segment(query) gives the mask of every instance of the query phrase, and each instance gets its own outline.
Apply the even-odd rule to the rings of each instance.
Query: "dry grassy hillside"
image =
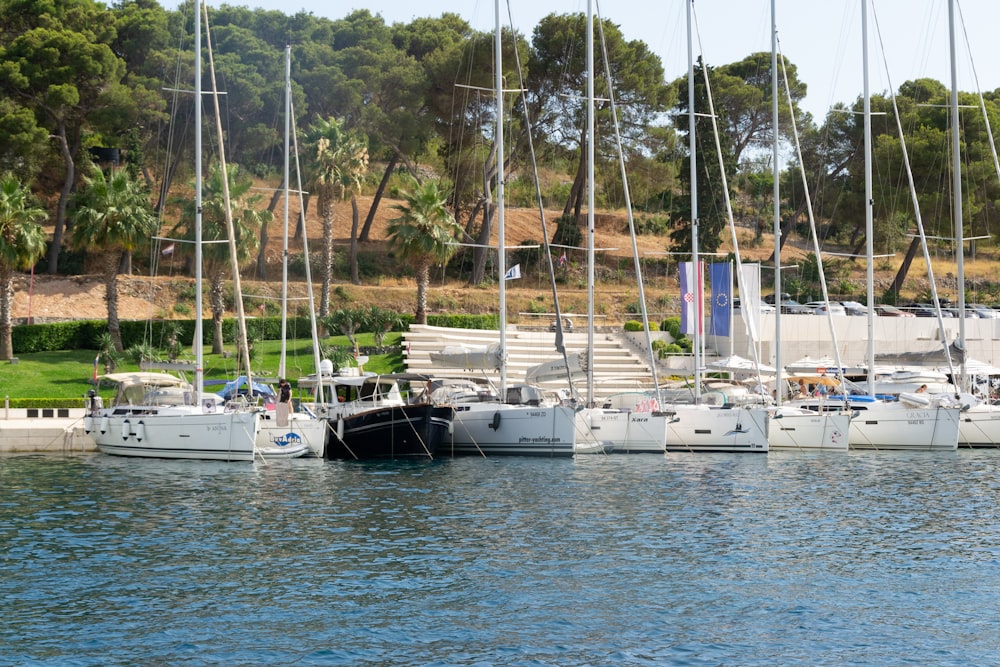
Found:
[[[595,299],[597,311],[608,324],[632,319],[639,292],[632,278],[632,246],[624,214],[599,214],[595,219],[597,256],[603,267],[599,272]],[[97,276],[55,277],[39,275],[17,278],[13,317],[18,318],[105,318],[104,289]],[[405,267],[398,267],[386,251],[386,226],[395,213],[391,201],[383,201],[371,232],[371,241],[360,246],[382,268],[382,275],[359,286],[351,285],[347,276],[339,276],[331,307],[353,307],[372,304],[411,314],[415,306],[415,283]],[[124,319],[191,316],[174,309],[190,292],[190,279],[185,276],[180,259],[166,259],[157,277],[121,277],[120,316]],[[432,312],[488,313],[497,311],[496,287],[470,287],[462,281],[443,281],[438,274],[432,285],[429,304]],[[508,282],[508,309],[511,319],[528,323],[538,321],[539,317],[518,314],[552,312],[554,308],[547,277],[536,267],[528,267],[524,279]],[[655,318],[677,313],[677,288],[675,263],[664,256],[659,270],[646,271],[645,280],[647,303]],[[559,292],[560,307],[567,312],[587,312],[585,252],[570,252],[570,265],[562,270]],[[269,231],[268,282],[244,280],[244,293],[280,296],[281,229],[284,212],[280,205]],[[535,209],[508,209],[504,218],[507,247],[541,239],[541,226]],[[335,236],[339,251],[346,252],[349,239],[351,203],[343,202],[336,207]],[[767,261],[773,247],[766,242],[754,248],[750,230],[740,230],[743,261]],[[955,298],[954,270],[949,258],[934,261],[941,296]],[[981,256],[965,263],[970,283],[999,274],[995,260]],[[876,294],[880,294],[891,282],[901,259],[883,260],[876,266]],[[637,242],[640,254],[648,258],[661,257],[667,241],[653,236],[640,236]],[[914,298],[927,291],[928,279],[916,261],[905,291]],[[322,226],[312,207],[306,220],[311,252],[319,248]],[[865,264],[859,261],[851,263],[846,283],[863,295]],[[809,253],[793,240],[783,252],[783,264],[793,266]],[[295,283],[289,289],[294,296],[306,295],[305,283]],[[550,233],[554,230],[559,211],[547,212]],[[371,198],[358,200],[362,217],[367,212]],[[301,253],[301,243],[291,242],[291,254]],[[295,220],[299,212],[294,201],[289,219]],[[732,249],[727,240],[721,250]]]

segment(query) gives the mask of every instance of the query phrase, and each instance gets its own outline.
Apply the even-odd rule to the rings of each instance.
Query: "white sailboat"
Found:
[[[950,113],[952,153],[953,200],[957,255],[956,267],[959,322],[959,347],[965,350],[965,283],[963,209],[961,183],[960,135],[956,54],[955,0],[949,0],[949,34],[951,77]],[[970,407],[960,415],[959,425],[958,446],[971,448],[1000,447],[1000,408],[987,400],[973,400]],[[966,390],[968,377],[966,361],[963,357],[958,378],[959,389]],[[984,108],[984,120],[990,122]]]
[[[506,364],[507,335],[506,326],[506,255],[504,217],[504,160],[503,81],[500,1],[495,1],[495,33],[494,52],[496,109],[495,132],[497,175],[497,208],[499,300],[499,342],[493,350],[475,352],[499,373],[499,393],[458,391],[443,398],[455,407],[452,435],[448,447],[455,454],[547,456],[552,458],[573,456],[577,437],[574,406],[552,405],[534,398],[520,387],[508,387]]]
[[[661,412],[650,410],[638,411],[634,406],[627,408],[605,408],[594,405],[594,323],[595,303],[594,298],[595,270],[595,114],[594,21],[593,0],[588,0],[586,40],[587,46],[587,184],[588,192],[587,233],[588,281],[588,341],[585,365],[588,406],[577,413],[576,420],[578,432],[577,450],[587,447],[586,443],[609,443],[604,449],[591,445],[590,449],[626,454],[639,453],[665,453],[667,416]],[[627,180],[620,144],[619,155],[622,168],[622,179],[634,241],[634,226],[632,222]],[[636,263],[642,309],[648,336],[648,318],[646,314],[639,260]],[[615,122],[615,137],[619,137],[610,76],[607,76],[612,115]],[[655,385],[655,366],[652,366],[653,380]],[[647,340],[649,350],[652,355],[651,342]],[[605,61],[606,76],[608,68]]]
[[[850,449],[938,451],[952,451],[957,448],[960,410],[951,402],[927,397],[923,394],[900,394],[899,400],[887,401],[878,399],[875,394],[875,374],[869,371],[866,396],[848,395],[846,399],[857,414],[852,418],[848,439]],[[862,34],[865,196],[867,275],[867,304],[874,304],[873,187],[871,115],[868,57],[868,13],[867,0],[862,0]],[[868,330],[867,369],[875,369],[875,310],[869,306],[867,310]],[[814,399],[796,403],[812,409],[822,408]]]
[[[308,454],[322,458],[324,454],[327,435],[327,423],[308,412],[294,410],[294,405],[290,402],[286,404],[278,403],[261,414],[261,425],[256,438],[256,446],[267,458],[287,456],[286,452],[305,447]],[[290,65],[291,61],[291,46],[286,48],[285,89],[284,194],[283,252],[282,256],[281,345],[278,372],[279,378],[286,379],[288,294],[288,245],[289,233],[290,189],[291,119],[292,114]],[[315,320],[315,312],[312,306],[311,276],[307,275],[307,282],[310,287],[310,316],[312,328],[314,367],[318,369],[320,365],[318,342]],[[304,246],[307,272],[309,271],[308,246]],[[297,189],[301,197],[301,186]],[[303,244],[307,243],[303,234]],[[304,210],[300,203],[299,211]]]
[[[702,402],[701,376],[702,364],[700,323],[703,319],[704,300],[695,297],[694,352],[694,404],[675,403],[664,410],[672,416],[667,427],[666,451],[715,452],[768,452],[767,426],[768,418],[765,409],[757,406],[709,405]],[[696,140],[694,69],[694,52],[692,30],[693,0],[688,0],[687,5],[688,58],[688,114],[691,194],[692,259],[696,280],[702,279],[699,268]],[[700,287],[694,291],[700,295]]]
[[[781,349],[781,307],[775,310],[775,399],[776,405],[768,411],[769,421],[767,429],[769,448],[779,450],[847,450],[851,414],[847,409],[817,410],[783,404]],[[771,0],[772,37],[772,153],[774,217],[774,294],[782,294],[781,274],[779,149],[778,64],[776,1]],[[829,300],[807,182],[802,171],[802,180],[824,299],[829,304]],[[830,327],[830,333],[837,358],[835,368],[841,368],[831,313],[827,312],[825,316]],[[803,163],[796,132],[796,146],[801,169]],[[789,110],[793,109],[791,98],[787,96]],[[793,131],[795,127],[794,114],[790,114]]]
[[[101,452],[118,456],[246,461],[254,461],[260,421],[260,410],[236,402],[224,403],[218,395],[205,393],[202,321],[202,167],[201,107],[202,103],[201,67],[201,2],[195,11],[195,198],[195,312],[194,350],[196,355],[194,387],[182,383],[165,392],[161,385],[147,385],[140,375],[128,382],[128,391],[119,391],[119,402],[105,409],[92,397],[86,426]]]

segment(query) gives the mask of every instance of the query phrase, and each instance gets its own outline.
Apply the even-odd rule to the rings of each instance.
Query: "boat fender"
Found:
[[[137,441],[142,442],[145,438],[145,426],[144,421],[139,421],[136,426],[136,430],[135,435]]]
[[[131,424],[129,420],[124,420],[122,426],[122,439],[124,440],[128,439],[131,435]]]
[[[489,423],[489,428],[495,431],[498,430],[500,423],[501,419],[501,415],[499,411],[494,413],[494,414],[490,424]]]
[[[454,433],[454,421],[449,421],[448,424],[448,435],[453,437]]]
[[[89,435],[94,429],[94,418],[88,414],[84,419],[84,432]]]
[[[930,405],[931,401],[929,397],[925,395],[913,393],[901,393],[899,396],[899,400],[911,406],[926,407]]]
[[[107,416],[103,416],[100,422],[99,431],[102,435],[107,433],[109,429],[109,419]]]
[[[342,441],[344,436],[344,422],[343,418],[339,418],[337,422],[337,428],[336,432],[337,434],[338,440]]]

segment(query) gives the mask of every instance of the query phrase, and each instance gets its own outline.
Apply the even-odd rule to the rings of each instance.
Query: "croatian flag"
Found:
[[[98,380],[98,369],[100,357],[99,355],[95,357],[93,369],[93,375],[92,379],[95,384]]]
[[[698,311],[696,307],[697,301],[700,294],[699,283],[695,277],[695,268],[693,262],[680,262],[681,317],[681,333],[688,334],[694,334]]]
[[[521,273],[519,264],[514,264],[506,273],[504,277],[506,281],[507,280],[517,279],[521,278]]]
[[[566,253],[564,250],[562,254],[559,258],[558,261],[558,266],[561,267],[567,262],[567,258]]]
[[[167,246],[161,251],[161,255],[165,256],[172,255],[175,249],[175,244],[172,243]]]

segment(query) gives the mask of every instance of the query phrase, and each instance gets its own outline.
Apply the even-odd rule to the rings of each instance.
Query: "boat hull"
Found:
[[[666,450],[667,425],[668,419],[665,414],[624,410],[596,408],[582,410],[576,414],[577,430],[577,442],[609,442],[612,446],[611,452],[628,454],[645,453],[663,454]]]
[[[849,432],[851,421],[851,415],[843,412],[833,413],[814,412],[792,408],[777,408],[772,410],[767,425],[769,450],[802,450],[847,451],[849,447]]]
[[[167,413],[151,408],[147,410],[124,411],[116,410],[94,417],[94,430],[90,434],[101,452],[110,455],[132,457],[235,461],[254,461],[256,435],[259,428],[259,413],[243,411],[212,413],[190,412],[185,414],[174,411]]]
[[[969,448],[993,448],[1000,447],[1000,407],[986,403],[982,403],[973,406],[960,415],[958,447]]]
[[[322,458],[324,456],[327,433],[327,422],[302,413],[291,413],[286,426],[279,426],[273,410],[262,414],[261,424],[256,440],[256,447],[270,457],[267,452],[276,452],[298,450],[302,444],[306,449],[304,455]]]
[[[329,459],[434,459],[452,428],[454,409],[449,406],[438,406],[427,404],[414,404],[382,407],[347,415],[329,421],[325,457]]]
[[[458,455],[502,455],[560,457],[570,457],[574,455],[575,435],[575,414],[573,408],[562,406],[543,407],[492,403],[469,403],[455,405],[454,431],[447,446],[448,453]]]
[[[667,429],[666,451],[679,452],[721,452],[744,453],[766,453],[769,449],[766,431],[767,413],[765,408],[716,407],[701,405],[673,405],[667,411],[671,416]]]

